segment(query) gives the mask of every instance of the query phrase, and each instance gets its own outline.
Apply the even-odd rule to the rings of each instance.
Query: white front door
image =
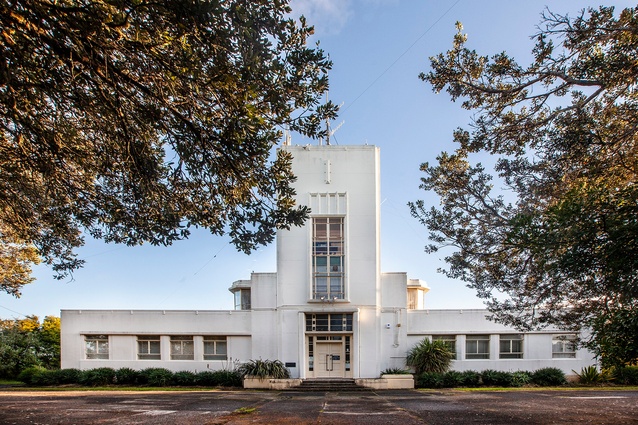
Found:
[[[343,341],[316,341],[315,357],[316,359],[315,366],[315,377],[344,377],[344,356]]]

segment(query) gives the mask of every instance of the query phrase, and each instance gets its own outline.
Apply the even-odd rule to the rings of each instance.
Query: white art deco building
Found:
[[[292,153],[298,203],[311,207],[311,218],[303,225],[277,234],[277,273],[252,273],[250,280],[235,281],[230,289],[235,298],[235,309],[230,311],[108,310],[62,310],[62,368],[130,367],[135,369],[162,367],[175,371],[200,371],[227,368],[229,363],[258,359],[282,360],[295,378],[347,377],[356,378],[376,378],[384,368],[404,367],[406,353],[415,343],[426,337],[448,341],[456,353],[454,370],[533,370],[543,367],[558,367],[568,374],[594,363],[590,352],[575,349],[571,335],[555,330],[525,333],[488,321],[485,310],[431,310],[426,308],[425,296],[429,289],[425,283],[400,272],[381,272],[380,264],[380,150],[373,146],[283,146]]]

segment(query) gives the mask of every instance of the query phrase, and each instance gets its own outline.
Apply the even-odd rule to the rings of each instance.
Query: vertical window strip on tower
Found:
[[[327,301],[345,299],[344,268],[344,221],[343,217],[315,217],[313,221],[313,299]]]

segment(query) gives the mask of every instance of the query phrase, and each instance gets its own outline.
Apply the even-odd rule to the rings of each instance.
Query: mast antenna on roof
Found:
[[[331,130],[330,124],[330,120],[327,116],[325,119],[326,131],[326,145],[330,145],[330,139],[342,125],[343,125],[345,121],[343,121],[333,130]],[[327,89],[326,93],[326,97],[325,99],[326,105],[329,101],[329,92]],[[319,138],[319,145],[323,145],[323,138]],[[344,102],[342,102],[339,106],[338,110],[339,109],[343,106]]]

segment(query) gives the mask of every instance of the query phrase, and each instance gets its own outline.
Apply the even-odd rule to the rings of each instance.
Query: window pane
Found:
[[[327,257],[323,256],[318,256],[314,258],[315,264],[315,271],[319,273],[325,273],[328,271],[327,266]]]
[[[306,331],[312,331],[313,329],[313,322],[312,315],[308,314],[306,314]]]
[[[331,314],[330,317],[330,330],[333,331],[342,331],[343,329],[343,315],[341,314]]]
[[[241,309],[244,310],[250,310],[251,308],[251,290],[249,289],[243,289],[240,291],[241,295]]]
[[[576,358],[576,352],[577,348],[575,343],[576,337],[575,335],[558,335],[553,337],[552,344],[552,358]]]
[[[327,278],[323,276],[317,276],[315,279],[315,298],[319,299],[319,298],[323,297],[327,298],[328,294],[327,282]]]
[[[522,352],[522,341],[520,340],[516,340],[518,341],[512,341],[512,348],[511,346],[512,352],[518,352],[516,353]]]
[[[109,359],[109,348],[108,337],[104,335],[100,335],[98,336],[89,336],[85,337],[85,354],[87,359]]]
[[[472,335],[466,337],[466,359],[489,359],[489,335]]]
[[[327,227],[325,223],[325,219],[315,219],[315,238],[318,239],[323,239],[323,240],[327,239]],[[324,220],[324,223],[319,222]]]
[[[340,221],[336,223],[331,223],[330,226],[330,239],[340,239],[342,235],[342,233],[341,229],[342,225]],[[340,220],[338,219],[332,219],[335,220]]]
[[[314,247],[315,254],[327,254],[328,248],[327,250],[328,243],[326,242],[315,242]]]
[[[325,314],[317,314],[315,324],[316,322],[315,330],[318,331],[328,331],[329,329],[329,315]]]
[[[172,336],[170,344],[171,352],[171,360],[194,360],[194,345],[193,341],[192,336]]]
[[[330,288],[331,298],[336,296],[338,298],[342,298],[342,279],[341,275],[336,277],[331,277],[330,280]]]

